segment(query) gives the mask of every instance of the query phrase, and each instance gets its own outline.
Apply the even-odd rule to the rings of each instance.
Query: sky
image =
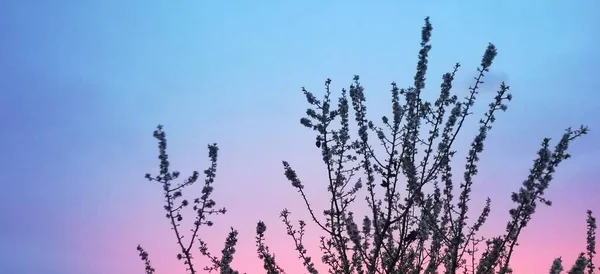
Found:
[[[474,111],[482,113],[501,80],[510,85],[514,98],[507,112],[500,115],[488,139],[474,187],[472,210],[480,212],[486,197],[492,198],[492,214],[482,231],[486,237],[502,233],[511,204],[510,193],[520,188],[543,137],[559,137],[567,126],[589,125],[591,132],[570,147],[573,157],[561,166],[546,195],[554,202],[553,207],[539,207],[512,258],[516,273],[546,273],[555,257],[561,256],[568,267],[585,247],[585,209],[592,209],[600,219],[600,169],[598,165],[600,128],[600,78],[598,74],[600,31],[600,2],[593,0],[565,1],[532,0],[528,1],[372,1],[262,1],[54,0],[9,0],[0,2],[0,140],[3,147],[0,159],[0,273],[91,274],[117,274],[144,273],[135,248],[140,243],[147,249],[158,273],[184,274],[182,263],[176,260],[176,241],[163,214],[161,186],[144,180],[144,173],[158,173],[157,144],[151,135],[157,124],[165,124],[172,167],[187,175],[208,165],[206,144],[218,142],[220,155],[214,197],[219,206],[227,206],[228,214],[215,218],[216,226],[200,230],[213,252],[219,252],[230,226],[240,231],[235,267],[249,273],[263,273],[254,246],[255,223],[261,219],[268,225],[267,241],[288,273],[305,273],[277,215],[284,207],[292,211],[292,220],[307,219],[301,198],[283,176],[281,160],[289,160],[305,184],[311,203],[322,209],[326,204],[324,169],[311,132],[298,123],[308,107],[301,92],[301,86],[322,95],[325,78],[332,78],[335,92],[350,85],[353,74],[359,74],[366,92],[371,119],[390,112],[389,82],[396,81],[402,88],[410,85],[415,72],[422,20],[429,15],[434,28],[426,94],[437,94],[442,75],[458,61],[462,64],[453,92],[464,96],[489,41],[497,46],[498,54]],[[472,122],[458,141],[457,148],[466,148],[477,130]],[[315,240],[306,246],[317,261],[319,252]],[[307,237],[318,235],[317,227],[309,223]]]

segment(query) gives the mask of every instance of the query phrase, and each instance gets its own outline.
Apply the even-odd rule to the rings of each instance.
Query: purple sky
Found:
[[[505,79],[515,95],[508,112],[501,114],[487,141],[475,187],[472,208],[477,213],[488,195],[492,200],[492,215],[483,232],[490,237],[502,232],[510,206],[510,192],[517,190],[527,173],[542,137],[559,137],[565,127],[586,124],[593,130],[571,147],[574,157],[562,165],[546,196],[554,201],[552,208],[540,207],[529,227],[524,232],[514,262],[516,273],[546,273],[555,257],[562,256],[568,266],[585,247],[585,209],[593,209],[599,218],[600,134],[599,19],[600,2],[593,0],[567,1],[413,1],[384,1],[367,5],[364,1],[257,1],[55,0],[9,0],[0,2],[0,122],[3,126],[0,142],[4,146],[0,164],[0,210],[0,273],[89,274],[127,274],[144,272],[134,247],[143,243],[160,273],[180,274],[183,266],[175,259],[174,239],[163,216],[160,186],[144,181],[143,174],[158,172],[157,147],[151,133],[157,124],[165,124],[173,167],[185,174],[207,167],[206,144],[218,141],[221,150],[215,197],[219,205],[228,207],[228,214],[217,219],[217,226],[201,231],[216,252],[221,247],[230,225],[241,231],[236,265],[250,273],[260,273],[260,263],[254,252],[254,226],[259,219],[269,226],[267,233],[272,249],[288,269],[302,267],[278,217],[280,209],[289,208],[294,220],[307,217],[301,199],[284,178],[280,160],[288,160],[298,171],[315,206],[325,205],[324,172],[312,133],[297,123],[307,107],[299,88],[303,86],[320,95],[325,78],[331,77],[336,92],[350,84],[353,74],[359,74],[366,90],[371,119],[389,113],[389,83],[395,81],[403,88],[411,83],[417,58],[420,30],[425,16],[430,16],[434,27],[427,93],[437,94],[441,77],[456,62],[463,64],[453,92],[464,95],[488,42],[496,43],[499,52],[475,111],[483,112],[497,85]],[[477,128],[471,123],[456,148],[466,148]],[[316,259],[321,255],[313,242],[308,249]],[[317,227],[309,225],[309,236],[317,234]]]

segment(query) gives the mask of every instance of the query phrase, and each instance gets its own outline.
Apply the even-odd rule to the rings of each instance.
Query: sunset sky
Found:
[[[567,126],[590,125],[591,132],[571,146],[573,157],[561,166],[546,196],[555,203],[552,207],[540,206],[523,235],[513,258],[514,273],[546,273],[555,257],[562,256],[566,267],[570,267],[578,253],[585,250],[585,209],[592,209],[600,219],[600,144],[600,78],[598,73],[600,33],[600,0],[558,1],[551,0],[459,1],[325,1],[85,0],[8,0],[0,2],[0,114],[2,155],[0,159],[0,274],[123,274],[144,273],[135,248],[141,243],[149,252],[158,274],[184,274],[183,266],[176,258],[175,239],[164,216],[161,186],[143,179],[144,173],[158,173],[157,145],[152,133],[157,124],[165,124],[172,167],[186,176],[208,166],[207,143],[218,142],[220,151],[214,199],[229,212],[213,219],[217,225],[200,231],[213,253],[219,253],[231,225],[240,231],[235,267],[250,274],[263,273],[254,245],[255,224],[259,219],[266,222],[268,242],[288,274],[306,273],[278,216],[283,207],[290,209],[292,220],[308,219],[300,196],[284,177],[281,160],[289,161],[305,184],[310,201],[321,211],[327,202],[323,165],[311,131],[298,124],[307,107],[301,91],[302,86],[321,96],[325,79],[332,78],[335,92],[349,86],[354,74],[360,74],[372,120],[390,112],[390,82],[395,81],[403,88],[413,83],[423,19],[430,15],[433,29],[426,96],[437,95],[442,74],[452,69],[454,62],[462,62],[453,92],[464,97],[487,44],[493,41],[499,52],[474,112],[482,113],[502,80],[510,85],[514,98],[506,113],[501,113],[488,139],[475,185],[471,210],[480,212],[486,197],[492,198],[491,218],[482,230],[485,237],[502,233],[511,207],[510,194],[521,186],[543,137],[559,137]],[[309,221],[307,249],[317,262],[321,254],[317,247],[318,228]],[[471,122],[455,148],[466,149],[477,129]],[[454,164],[460,169],[464,164],[462,153]]]

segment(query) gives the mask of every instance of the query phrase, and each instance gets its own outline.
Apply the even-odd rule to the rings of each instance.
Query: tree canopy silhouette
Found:
[[[488,217],[491,205],[489,197],[477,219],[469,222],[467,215],[471,192],[486,139],[498,115],[507,110],[512,97],[509,86],[502,82],[479,121],[478,130],[467,152],[462,176],[456,178],[451,163],[457,161],[453,146],[467,119],[474,115],[473,108],[479,96],[479,90],[497,55],[497,48],[491,43],[486,48],[477,71],[477,75],[465,98],[451,94],[454,80],[461,65],[457,63],[451,71],[443,75],[437,100],[430,102],[423,99],[432,25],[427,17],[422,30],[414,83],[405,89],[395,83],[391,84],[391,113],[376,122],[367,117],[366,94],[358,76],[354,76],[353,83],[334,100],[330,89],[331,79],[325,80],[325,93],[320,99],[307,89],[301,88],[309,107],[300,123],[316,133],[315,146],[320,151],[327,174],[326,180],[330,203],[321,216],[311,203],[302,181],[289,162],[282,161],[284,175],[302,198],[314,224],[328,235],[319,239],[322,263],[328,267],[328,273],[343,274],[466,273],[481,274],[512,273],[510,262],[520,234],[532,219],[538,205],[551,205],[551,201],[544,196],[559,165],[570,156],[568,149],[572,141],[587,133],[587,127],[567,128],[551,146],[551,138],[543,139],[529,173],[518,190],[510,195],[514,205],[509,211],[510,219],[503,234],[490,238],[480,237],[478,232]],[[176,258],[182,260],[190,274],[198,273],[199,269],[192,261],[195,250],[210,260],[210,265],[201,269],[226,274],[240,273],[231,267],[236,250],[238,232],[232,228],[219,255],[212,255],[198,233],[199,226],[212,226],[211,216],[226,213],[225,208],[218,208],[211,197],[217,169],[218,146],[214,143],[208,146],[209,166],[204,172],[205,178],[201,196],[189,200],[183,198],[183,191],[200,180],[199,171],[176,185],[180,173],[170,169],[166,135],[161,125],[153,133],[159,144],[160,173],[155,176],[147,174],[146,179],[160,183],[164,192],[166,217],[174,231],[180,251]],[[307,272],[319,274],[309,251],[304,246],[306,221],[300,220],[296,228],[292,223],[289,210],[283,208],[280,217]],[[595,237],[596,221],[591,212],[587,211],[587,246],[568,273],[594,273]],[[256,227],[256,250],[267,274],[285,273],[265,242],[267,226],[260,220]],[[195,220],[188,240],[184,241],[180,225],[184,217],[183,210],[191,206]],[[360,220],[348,207],[364,196],[369,213]],[[138,250],[147,274],[154,273],[148,253],[139,245]],[[561,273],[564,268],[560,257],[549,263],[550,273]],[[351,119],[356,125],[356,138],[351,132]]]

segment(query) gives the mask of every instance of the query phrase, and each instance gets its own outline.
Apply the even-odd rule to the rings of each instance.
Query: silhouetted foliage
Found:
[[[484,143],[498,115],[507,109],[512,98],[508,85],[502,82],[479,122],[479,129],[472,141],[465,160],[465,170],[458,183],[458,196],[455,197],[456,180],[451,163],[455,158],[454,143],[466,120],[472,113],[483,79],[490,69],[497,54],[496,46],[489,44],[484,53],[473,84],[464,99],[450,93],[460,64],[456,64],[452,71],[444,74],[437,99],[430,103],[420,96],[424,92],[432,27],[427,17],[421,35],[421,44],[413,86],[400,89],[396,83],[391,83],[391,116],[383,116],[379,124],[367,118],[365,90],[356,75],[348,89],[343,89],[336,102],[331,102],[330,79],[325,80],[325,93],[321,100],[307,89],[301,88],[310,107],[299,122],[316,133],[315,145],[321,152],[322,160],[327,171],[327,188],[331,204],[319,217],[311,204],[303,183],[289,162],[283,161],[284,175],[301,196],[314,224],[328,235],[320,238],[321,260],[328,268],[328,273],[358,274],[442,273],[511,274],[510,260],[521,233],[529,223],[539,204],[552,205],[544,196],[559,165],[571,156],[567,151],[572,141],[587,133],[587,127],[566,130],[552,147],[550,138],[544,138],[527,177],[518,191],[512,193],[513,208],[509,209],[510,219],[503,234],[492,238],[486,238],[476,235],[489,216],[491,203],[489,197],[477,220],[467,222],[468,205]],[[218,148],[216,144],[208,145],[210,165],[206,172],[202,196],[191,201],[196,218],[190,240],[184,243],[179,227],[183,216],[181,211],[191,203],[181,198],[183,190],[198,180],[200,173],[196,172],[176,186],[171,182],[179,177],[179,172],[170,172],[166,146],[166,135],[160,125],[153,134],[159,143],[160,175],[153,177],[147,173],[146,178],[161,183],[164,192],[166,216],[171,224],[181,251],[177,256],[192,274],[197,272],[192,262],[192,247],[197,240],[201,254],[209,258],[211,265],[203,268],[208,271],[218,270],[222,273],[240,273],[231,268],[238,232],[232,228],[219,258],[209,253],[206,243],[199,239],[198,228],[203,225],[212,225],[208,215],[225,213],[225,209],[215,209],[216,203],[210,198],[216,173]],[[312,259],[304,245],[305,221],[299,220],[297,230],[290,220],[290,212],[284,208],[280,216],[306,270],[312,274],[318,273]],[[569,273],[594,273],[596,219],[587,211],[587,253],[581,253]],[[257,254],[268,274],[285,273],[265,242],[266,225],[261,220],[256,227]],[[363,217],[360,227],[349,207],[356,200],[364,184],[366,188],[365,199],[370,213]],[[147,252],[137,246],[146,267],[146,273],[154,273]],[[552,262],[550,273],[560,273],[564,270],[561,257]],[[351,137],[350,119],[356,122],[358,137]],[[429,186],[433,191],[426,192],[424,186]]]

